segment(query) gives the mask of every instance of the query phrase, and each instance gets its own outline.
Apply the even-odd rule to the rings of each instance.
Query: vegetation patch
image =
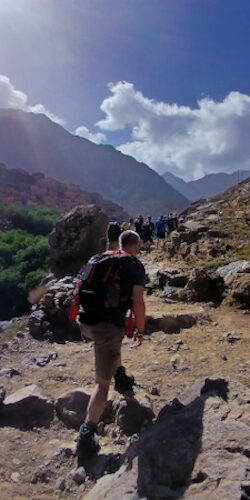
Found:
[[[36,287],[49,271],[49,251],[48,236],[61,212],[56,209],[50,209],[45,207],[25,208],[13,207],[6,209],[2,207],[0,210],[0,292],[1,296],[0,311],[0,320],[7,320],[15,316],[21,316],[27,314],[30,308],[27,298],[27,294],[32,288]]]
[[[13,339],[19,331],[22,331],[26,326],[27,328],[28,320],[27,318],[23,318],[14,322],[8,327],[0,334],[0,341],[3,342],[7,342]]]

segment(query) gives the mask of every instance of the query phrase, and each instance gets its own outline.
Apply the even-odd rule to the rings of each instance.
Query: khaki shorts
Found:
[[[94,341],[95,363],[96,377],[98,377],[107,380],[111,380],[112,376],[114,376],[117,367],[120,363],[121,346],[124,335],[124,327],[118,327],[112,323],[104,322],[100,322],[95,325],[90,325],[79,323],[82,335],[85,337]]]

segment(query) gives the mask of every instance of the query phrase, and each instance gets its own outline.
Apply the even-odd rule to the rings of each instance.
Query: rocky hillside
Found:
[[[179,225],[178,232],[172,232],[170,240],[166,244],[166,250],[170,258],[179,259],[183,259],[190,264],[206,264],[213,267],[243,258],[249,259],[250,254],[250,177],[238,185],[230,189],[221,195],[208,202],[198,202],[193,204],[183,214],[186,223]]]
[[[226,252],[222,268],[208,265],[212,245],[203,243],[211,238],[223,239],[221,224],[230,237],[227,209],[248,213],[249,182],[245,182],[225,195],[225,199],[193,208],[186,216],[186,221],[162,247],[154,245],[149,253],[141,251],[148,277],[146,292],[146,325],[144,341],[140,347],[131,349],[131,339],[125,338],[123,342],[123,365],[136,377],[133,391],[117,394],[111,387],[106,408],[96,429],[102,448],[95,458],[82,461],[77,460],[74,453],[78,429],[85,416],[89,397],[94,385],[93,344],[80,342],[78,324],[68,320],[76,278],[69,275],[67,248],[71,247],[74,264],[79,256],[86,259],[90,249],[85,241],[93,242],[92,225],[98,222],[93,213],[92,224],[86,210],[71,211],[57,224],[50,242],[55,258],[55,275],[49,275],[44,283],[44,295],[34,302],[30,316],[0,323],[1,384],[0,389],[0,465],[1,495],[7,499],[57,500],[61,499],[84,500],[144,499],[149,500],[248,500],[250,491],[249,452],[249,351],[250,261],[233,262],[239,255]],[[238,303],[229,307],[222,302],[223,293],[233,288]],[[81,231],[80,239],[74,237],[75,231],[72,217]],[[238,214],[239,227],[244,228],[248,222]],[[242,243],[246,245],[246,236],[243,230]],[[190,250],[184,252],[184,242]],[[69,220],[72,233],[67,231]],[[66,243],[63,234],[69,234]]]
[[[250,175],[250,171],[239,170],[230,174],[224,173],[209,174],[197,180],[193,181],[186,182],[182,179],[176,176],[169,172],[163,173],[163,178],[173,187],[185,196],[192,201],[198,200],[203,198],[207,199],[220,193],[246,179]]]
[[[73,135],[44,115],[21,112],[23,111],[0,109],[0,161],[6,164],[11,168],[23,168],[31,173],[41,172],[68,184],[75,183],[88,192],[97,192],[116,203],[120,205],[132,215],[139,214],[157,216],[162,213],[184,209],[189,204],[188,200],[165,182],[161,176],[144,164],[137,162],[134,158],[124,155],[109,145],[97,145],[85,139]]]
[[[83,190],[78,186],[74,184],[68,185],[50,177],[46,177],[43,173],[37,173],[29,174],[26,170],[17,169],[9,170],[4,164],[0,164],[0,202],[4,207],[17,205],[20,206],[43,206],[60,208],[66,211],[78,205],[86,205],[93,204],[104,211],[108,216],[110,220],[116,220],[120,221],[127,220],[129,216],[127,212],[121,207],[112,201],[106,200],[98,193],[89,193]]]

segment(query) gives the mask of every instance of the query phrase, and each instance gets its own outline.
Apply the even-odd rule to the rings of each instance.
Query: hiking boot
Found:
[[[116,391],[122,394],[123,393],[127,391],[131,390],[135,382],[134,377],[133,375],[128,375],[127,376],[126,371],[124,366],[119,366],[117,369],[114,377],[115,381],[115,385],[114,387]]]
[[[77,442],[75,454],[78,458],[82,460],[90,458],[97,454],[100,449],[99,443],[95,433],[96,425],[85,423],[81,425]]]

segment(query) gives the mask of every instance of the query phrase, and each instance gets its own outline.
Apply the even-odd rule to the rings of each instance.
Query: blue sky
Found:
[[[0,97],[0,107],[20,107],[27,110],[43,111],[53,118],[58,117],[67,129],[98,142],[110,143],[160,172],[168,170],[187,179],[195,178],[213,171],[232,171],[238,168],[250,168],[246,129],[250,133],[250,60],[249,56],[250,38],[250,0],[0,0]]]

